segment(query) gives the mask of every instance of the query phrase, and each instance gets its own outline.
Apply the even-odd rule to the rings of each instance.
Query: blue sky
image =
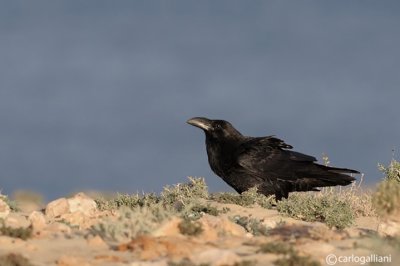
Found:
[[[186,181],[186,176],[204,176],[212,192],[231,190],[210,171],[207,161],[203,133],[185,123],[187,119],[196,116],[226,119],[245,135],[261,136],[274,134],[283,139],[297,150],[321,158],[323,153],[328,155],[332,165],[357,169],[365,173],[365,183],[372,185],[381,178],[376,163],[389,163],[393,152],[398,155],[400,126],[397,109],[400,97],[400,4],[395,1],[231,1],[1,1],[0,16],[0,77],[0,188],[3,194],[10,194],[18,188],[40,192],[50,199],[75,191],[92,189],[132,193],[138,191],[160,191],[164,185]]]

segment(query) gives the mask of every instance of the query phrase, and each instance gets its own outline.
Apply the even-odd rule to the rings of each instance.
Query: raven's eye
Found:
[[[222,127],[220,124],[216,124],[215,128],[217,129],[221,129]]]

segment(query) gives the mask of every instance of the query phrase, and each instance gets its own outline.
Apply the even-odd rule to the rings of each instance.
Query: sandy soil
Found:
[[[31,212],[22,212],[10,213],[6,219],[7,223],[22,226],[33,226],[34,236],[25,240],[7,236],[0,236],[0,257],[4,258],[10,254],[19,254],[26,258],[32,265],[42,266],[47,265],[102,265],[211,265],[275,265],[278,259],[289,258],[290,254],[277,254],[273,252],[262,252],[262,246],[268,243],[282,243],[295,249],[298,256],[302,257],[309,257],[309,262],[313,261],[318,262],[322,265],[369,265],[365,261],[382,259],[377,256],[388,256],[389,262],[378,262],[374,265],[400,265],[400,247],[383,240],[376,234],[381,222],[375,217],[361,217],[356,219],[355,225],[344,230],[329,229],[326,225],[317,222],[311,223],[297,220],[280,215],[276,210],[269,210],[256,206],[247,208],[232,204],[224,204],[213,202],[211,204],[221,209],[225,207],[230,211],[217,217],[205,214],[200,220],[204,229],[201,234],[194,236],[183,235],[177,228],[180,219],[173,219],[166,222],[151,234],[137,237],[131,241],[113,242],[104,241],[101,237],[89,234],[87,228],[105,215],[90,213],[91,217],[74,222],[75,217],[69,222],[61,221],[54,218],[45,217],[45,223],[41,224],[33,218]],[[269,228],[268,234],[256,236],[248,232],[242,227],[232,222],[228,218],[237,215],[261,219],[263,225]],[[300,262],[298,257],[294,257],[295,265]]]

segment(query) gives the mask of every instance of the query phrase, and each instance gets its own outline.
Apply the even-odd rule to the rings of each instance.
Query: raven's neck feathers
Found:
[[[216,138],[206,134],[206,144],[208,159],[211,168],[218,176],[223,177],[229,173],[224,172],[231,167],[235,162],[235,152],[238,146],[244,142],[247,139],[237,131],[238,134],[231,134],[222,138]]]

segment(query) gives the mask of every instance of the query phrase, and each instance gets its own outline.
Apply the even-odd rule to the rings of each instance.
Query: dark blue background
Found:
[[[0,191],[9,195],[14,189],[26,189],[38,191],[50,199],[73,191],[91,189],[125,192],[160,191],[164,185],[186,181],[186,176],[204,176],[212,192],[230,189],[210,171],[206,157],[203,133],[184,122],[194,116],[229,119],[243,134],[259,136],[275,134],[300,151],[321,158],[323,152],[329,156],[332,165],[358,169],[365,173],[366,184],[372,184],[382,178],[376,166],[378,162],[387,163],[391,158],[393,149],[399,149],[400,52],[400,5],[397,1],[200,1],[0,1]]]

